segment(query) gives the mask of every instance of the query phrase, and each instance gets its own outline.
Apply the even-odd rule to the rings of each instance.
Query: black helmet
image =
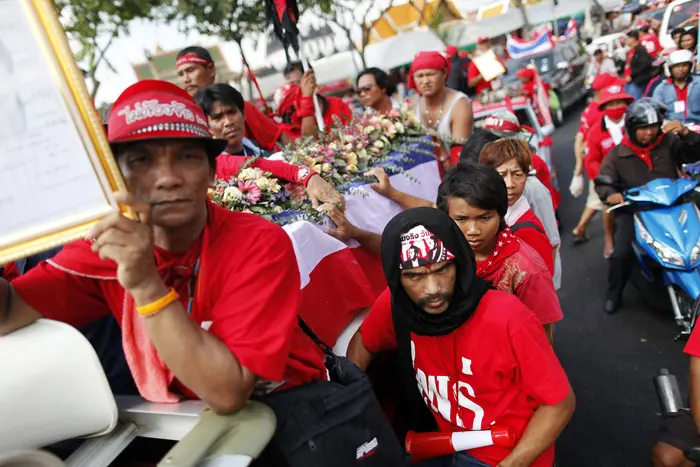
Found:
[[[663,122],[663,118],[667,111],[667,107],[662,103],[655,99],[646,97],[637,100],[628,106],[625,116],[625,128],[628,136],[634,145],[642,146],[636,139],[636,131],[638,128],[647,127],[655,125],[661,126]]]

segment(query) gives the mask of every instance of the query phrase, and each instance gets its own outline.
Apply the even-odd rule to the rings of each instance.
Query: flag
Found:
[[[288,49],[290,45],[297,54],[299,50],[299,43],[298,41],[299,31],[297,27],[297,23],[299,16],[299,10],[296,0],[265,0],[266,19],[268,23],[272,24],[274,33],[280,40],[283,43],[285,52],[289,61]]]
[[[538,113],[541,115],[544,125],[549,125],[553,123],[550,107],[550,102],[548,92],[547,92],[536,67],[533,66],[535,73],[535,89],[536,91],[534,103]]]
[[[568,23],[567,26],[565,33],[565,37],[570,39],[576,37],[578,33],[577,26],[577,22],[575,18],[571,18]]]
[[[517,38],[509,34],[507,36],[507,43],[506,47],[509,57],[515,59],[542,52],[552,50],[553,48],[553,43],[551,39],[551,32],[548,28],[543,27],[535,34],[533,38],[529,40]]]

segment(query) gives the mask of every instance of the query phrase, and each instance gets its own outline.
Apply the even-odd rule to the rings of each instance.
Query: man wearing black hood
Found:
[[[365,370],[377,352],[397,348],[401,375],[399,399],[410,429],[420,432],[435,431],[450,432],[472,430],[487,430],[495,424],[509,427],[520,440],[513,449],[489,446],[430,461],[432,466],[484,467],[552,466],[554,453],[553,444],[574,413],[575,399],[567,378],[534,314],[512,295],[491,288],[488,283],[477,277],[475,257],[459,227],[448,215],[436,209],[427,207],[406,210],[389,222],[382,236],[382,261],[389,289],[379,297],[348,349],[348,357]],[[413,267],[406,262],[414,247],[420,251],[421,266]],[[441,255],[429,255],[430,249],[439,249]]]

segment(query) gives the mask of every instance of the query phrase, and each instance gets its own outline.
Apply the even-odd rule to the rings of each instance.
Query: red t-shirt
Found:
[[[468,80],[475,78],[480,75],[480,72],[472,60],[468,65],[467,72],[467,76]],[[486,80],[482,79],[477,85],[475,89],[477,94],[479,94],[484,90],[491,90],[492,86],[491,82],[487,82]]]
[[[698,331],[699,327],[695,326],[684,349],[684,352],[689,355],[695,357],[700,358],[700,331]]]
[[[616,146],[614,141],[608,130],[603,128],[604,119],[602,118],[594,124],[588,133],[586,140],[586,148],[584,164],[589,180],[593,180],[597,177],[605,157],[610,150]]]
[[[599,108],[598,102],[592,100],[586,107],[583,112],[581,116],[581,124],[578,133],[582,134],[585,138],[589,131],[592,126],[598,121],[602,120],[604,114]]]
[[[209,203],[209,218],[203,235],[187,253],[176,255],[157,248],[155,256],[162,275],[174,279],[168,285],[176,288],[185,307],[189,297],[189,280],[178,280],[177,276],[181,270],[193,270],[198,258],[200,263],[193,309],[190,317],[199,325],[210,321],[209,331],[228,347],[240,363],[260,378],[258,389],[263,391],[292,386],[319,379],[325,379],[326,372],[319,351],[296,324],[301,297],[299,272],[291,240],[280,227],[256,215],[228,211]],[[112,312],[121,326],[124,311],[125,291],[116,279],[116,263],[99,260],[86,241],[78,241],[68,245],[51,260],[44,262],[13,281],[13,287],[23,300],[45,317],[81,327]],[[198,397],[176,380],[171,388],[193,399]]]
[[[522,241],[517,239],[520,243],[519,249],[505,259],[498,269],[481,277],[486,280],[491,281],[494,287],[518,297],[523,304],[533,312],[542,325],[557,322],[563,320],[563,313],[553,283],[551,274],[538,253],[531,247]]]
[[[553,351],[537,318],[516,297],[498,290],[490,290],[484,295],[473,315],[461,326],[450,334],[433,337],[411,334],[417,382],[423,397],[434,416],[440,431],[446,432],[487,429],[494,424],[510,427],[520,438],[536,409],[541,405],[555,405],[562,402],[569,393],[570,386],[566,375]],[[391,309],[391,295],[388,290],[379,297],[360,329],[363,344],[371,352],[395,349],[397,344]],[[510,449],[491,446],[470,450],[469,454],[490,465],[496,465],[510,453]],[[552,466],[555,446],[550,446],[531,466],[538,467]]]
[[[11,282],[15,279],[20,276],[19,270],[18,269],[16,263],[12,262],[7,264],[4,268],[0,268],[2,271],[2,277],[9,282]]]
[[[551,243],[541,222],[531,209],[528,209],[511,227],[526,221],[535,225],[539,228],[537,229],[527,226],[518,229],[512,234],[534,249],[539,254],[550,273],[550,278],[554,273],[554,251]]]
[[[277,142],[282,132],[282,128],[275,122],[258,109],[258,107],[248,102],[244,102],[245,132],[245,137],[256,141],[263,149],[271,151],[275,150]]]
[[[346,103],[340,98],[329,96],[325,96],[325,98],[328,102],[328,107],[323,117],[326,128],[326,133],[329,133],[330,129],[335,123],[336,117],[344,125],[348,123],[352,119],[353,115],[352,112]]]
[[[644,47],[652,58],[656,58],[663,49],[658,38],[656,34],[650,32],[640,38],[640,42]]]
[[[316,174],[316,172],[305,170],[300,174],[301,167],[296,166],[283,161],[278,161],[261,158],[259,158],[251,164],[250,168],[259,168],[264,171],[270,173],[273,177],[295,183],[302,183],[305,187],[310,177]],[[249,156],[235,155],[227,153],[223,153],[217,157],[216,164],[216,177],[223,180],[228,180],[235,176],[240,172],[241,168]]]

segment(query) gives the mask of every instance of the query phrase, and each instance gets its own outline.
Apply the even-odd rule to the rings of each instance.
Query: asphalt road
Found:
[[[657,436],[660,418],[657,414],[659,407],[652,380],[658,369],[665,367],[678,377],[683,395],[687,395],[688,358],[682,353],[683,344],[674,340],[676,328],[671,315],[656,311],[645,303],[631,284],[626,287],[622,309],[610,316],[603,311],[607,269],[603,256],[602,225],[599,215],[595,217],[588,227],[589,243],[573,247],[571,231],[577,223],[585,203],[585,195],[574,200],[568,190],[574,163],[573,142],[579,123],[581,108],[569,111],[564,125],[553,134],[554,144],[553,152],[563,198],[560,209],[563,273],[562,287],[559,294],[565,319],[556,326],[555,349],[569,377],[577,398],[577,408],[574,418],[557,444],[560,467],[621,467],[650,465],[650,453]]]

